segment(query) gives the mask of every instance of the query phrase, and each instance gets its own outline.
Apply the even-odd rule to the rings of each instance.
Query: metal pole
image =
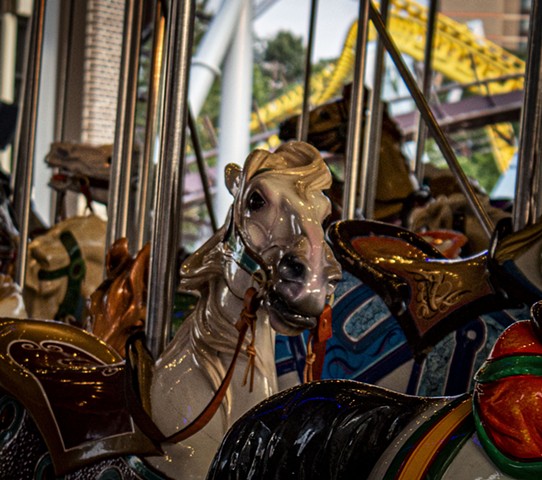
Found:
[[[65,123],[67,104],[67,86],[69,79],[68,73],[70,68],[71,58],[71,43],[73,28],[73,19],[74,11],[73,0],[62,0],[61,5],[61,15],[60,22],[61,30],[59,39],[58,58],[58,77],[56,83],[56,89],[57,93],[56,98],[54,137],[56,141],[65,141]],[[58,193],[55,189],[51,189],[51,203],[52,207],[50,217],[50,224],[53,225],[60,221],[63,210],[63,205],[65,196]],[[57,173],[59,168],[55,168],[52,173]]]
[[[110,174],[108,204],[108,220],[106,240],[106,252],[116,239],[127,236],[128,212],[130,201],[130,192],[132,173],[133,153],[133,143],[137,94],[138,73],[143,11],[143,0],[125,1],[124,33],[119,80],[119,88],[117,108],[116,126]]]
[[[165,36],[165,18],[162,0],[157,0],[155,7],[152,50],[151,54],[146,117],[145,134],[143,150],[139,167],[139,179],[137,193],[137,216],[136,243],[135,247],[138,252],[149,239],[149,220],[150,202],[149,189],[151,185],[152,169],[154,165],[153,159],[157,153],[156,149],[159,148],[160,108],[160,98],[162,90],[164,76],[163,71],[164,42]]]
[[[513,210],[513,224],[515,232],[520,230],[530,223],[535,221],[538,215],[534,211],[536,207],[534,203],[534,195],[538,190],[538,178],[534,170],[540,168],[540,148],[539,144],[541,131],[541,78],[542,30],[540,26],[542,19],[542,10],[539,0],[532,0],[530,18],[528,52],[526,67],[525,92],[520,124],[520,135],[518,152],[516,182],[516,192]]]
[[[424,66],[422,84],[422,92],[425,98],[429,100],[431,87],[433,71],[432,66],[433,50],[436,21],[439,8],[439,0],[430,0],[427,24],[424,57]],[[427,128],[421,114],[419,118],[415,164],[415,174],[421,185],[423,179],[424,172],[423,157],[427,135]]]
[[[494,227],[492,222],[475,193],[473,188],[458,162],[456,157],[445,135],[441,129],[423,95],[420,91],[414,78],[409,70],[396,46],[386,30],[385,25],[379,13],[371,2],[369,12],[373,23],[395,65],[408,88],[429,129],[430,133],[435,139],[450,169],[454,175],[473,212],[479,221],[488,239],[491,237]]]
[[[384,77],[385,53],[384,47],[379,37],[377,37],[376,46],[373,83],[373,87],[369,111],[371,112],[369,121],[364,133],[364,151],[365,161],[368,165],[365,195],[365,209],[364,214],[365,218],[372,219],[374,216],[378,172],[381,154],[381,139],[383,110],[384,106],[381,100],[381,95],[382,85]],[[381,14],[384,22],[387,22],[389,7],[389,0],[382,0],[380,3]]]
[[[314,35],[318,2],[317,0],[312,0],[311,3],[310,18],[308,40],[308,44],[306,53],[306,57],[304,77],[304,85],[302,107],[301,116],[300,114],[297,136],[298,140],[305,141],[307,140],[309,127],[309,120],[310,82],[312,74],[312,59],[314,44]]]
[[[172,0],[169,5],[166,39],[167,60],[165,82],[165,96],[161,138],[162,147],[158,167],[154,206],[154,219],[151,240],[151,250],[147,312],[147,332],[150,350],[156,358],[162,351],[169,338],[170,322],[173,308],[176,274],[175,270],[179,236],[181,212],[181,190],[186,141],[186,122],[188,107],[187,97],[195,11],[195,0]]]
[[[207,208],[213,233],[216,233],[218,227],[214,209],[212,197],[209,186],[209,183],[203,151],[197,130],[195,119],[189,108],[188,115],[188,125],[190,133],[191,141],[194,151],[204,194],[205,203]]]
[[[366,47],[368,31],[368,13],[370,0],[360,0],[357,28],[356,54],[350,111],[350,121],[348,127],[348,136],[346,152],[345,185],[343,199],[343,219],[353,219],[355,215],[356,191],[358,184],[362,143],[364,102],[364,77],[366,54]]]
[[[34,4],[27,44],[25,69],[16,138],[15,151],[15,163],[13,182],[13,199],[15,215],[18,222],[20,237],[16,268],[14,279],[20,286],[24,286],[26,269],[30,210],[33,176],[36,135],[36,124],[38,104],[44,29],[45,7],[45,0],[36,0]]]

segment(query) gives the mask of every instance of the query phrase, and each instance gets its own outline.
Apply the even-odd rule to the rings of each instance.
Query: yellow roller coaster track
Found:
[[[441,73],[459,84],[479,84],[468,88],[474,93],[482,95],[503,93],[524,88],[524,77],[525,65],[523,61],[485,38],[475,35],[465,26],[439,13],[437,20],[433,52],[433,70]],[[411,0],[391,0],[390,7],[388,29],[400,51],[418,61],[423,61],[424,54],[427,20],[427,8]],[[355,46],[357,34],[357,22],[349,30],[340,56],[335,65],[311,79],[311,105],[318,105],[326,102],[339,94],[343,85],[351,78],[355,57]],[[299,113],[302,101],[302,87],[298,85],[288,92],[259,109],[258,115],[254,114],[251,123],[251,130],[256,131],[262,123],[268,125],[278,122],[294,114]],[[501,171],[506,170],[516,148],[513,141],[514,135],[510,124],[499,124],[487,129],[496,159],[497,164]],[[376,39],[376,33],[371,26],[369,33],[369,40]]]

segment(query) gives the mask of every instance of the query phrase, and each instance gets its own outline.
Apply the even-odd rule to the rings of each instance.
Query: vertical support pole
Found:
[[[375,58],[373,87],[369,111],[371,112],[368,126],[365,130],[364,149],[364,155],[368,166],[365,196],[365,208],[364,215],[366,219],[374,219],[375,209],[376,190],[380,158],[382,124],[383,110],[384,106],[381,100],[382,85],[384,77],[384,55],[385,51],[381,39],[377,36]],[[386,24],[389,10],[389,0],[381,0],[380,4],[382,19]]]
[[[146,117],[144,146],[139,167],[139,180],[137,190],[137,218],[136,241],[135,248],[138,252],[149,239],[150,235],[149,221],[150,203],[149,189],[152,184],[152,170],[154,165],[153,158],[158,155],[159,141],[158,135],[160,126],[160,101],[163,93],[165,32],[166,19],[162,0],[156,0],[153,23],[154,23],[153,33],[152,50],[151,54]]]
[[[141,38],[143,0],[127,0],[125,4],[124,35],[119,78],[119,90],[117,108],[116,126],[110,175],[108,203],[108,221],[106,239],[106,252],[116,239],[127,236],[127,220],[130,201],[130,191],[132,174],[133,144],[138,77],[139,57]]]
[[[311,0],[310,20],[309,25],[308,44],[306,53],[304,79],[304,85],[302,107],[301,115],[300,115],[297,135],[297,139],[301,141],[307,141],[309,126],[309,114],[310,104],[309,106],[311,90],[310,86],[312,73],[312,60],[314,45],[314,36],[317,12],[318,2],[317,0]]]
[[[424,64],[422,84],[422,92],[425,98],[429,100],[430,94],[433,71],[432,66],[433,50],[436,20],[439,8],[439,0],[430,0],[426,31],[425,47],[424,54]],[[418,127],[415,164],[415,174],[420,184],[422,183],[424,174],[423,157],[427,135],[427,128],[422,116],[420,114]]]
[[[540,146],[542,103],[541,63],[542,47],[542,30],[540,26],[542,19],[542,9],[539,0],[532,0],[530,18],[527,62],[526,67],[525,93],[520,123],[520,135],[518,153],[516,181],[516,192],[513,210],[513,225],[515,231],[520,230],[530,223],[536,221],[540,213],[539,209],[540,199],[536,202],[534,196],[538,194],[540,169]]]
[[[15,215],[19,224],[20,240],[14,279],[19,285],[24,286],[25,282],[31,197],[32,192],[37,116],[43,42],[45,11],[45,0],[35,0],[29,28],[27,46],[25,58],[25,67],[15,146],[15,165],[13,179],[13,199]]]
[[[188,107],[187,97],[195,11],[195,0],[170,0],[166,32],[166,65],[164,111],[161,132],[161,142],[162,146],[158,167],[154,206],[154,218],[151,239],[151,251],[147,308],[147,333],[150,350],[156,358],[161,353],[169,338],[170,325],[173,308],[176,274],[176,263],[181,212],[181,190],[187,131],[186,126]]]
[[[7,11],[0,13],[0,19],[1,23],[0,28],[0,61],[1,65],[0,72],[0,100],[6,103],[13,103],[15,99],[15,83],[16,61],[17,25],[17,18],[15,14]],[[0,151],[0,166],[7,172],[11,172],[11,146],[8,146],[4,151]]]
[[[69,79],[69,72],[71,60],[71,44],[74,20],[73,18],[74,10],[73,0],[61,0],[60,5],[60,24],[61,30],[59,34],[58,61],[58,75],[56,83],[56,93],[55,118],[54,137],[55,141],[63,141],[66,139],[65,130],[65,124],[67,104],[67,86]],[[51,189],[51,209],[49,221],[52,226],[60,220],[63,209],[63,205],[65,196],[58,193],[55,189]],[[56,167],[52,172],[57,173],[58,169]]]
[[[245,0],[238,20],[237,29],[223,67],[220,121],[219,150],[216,175],[217,191],[215,198],[215,208],[216,220],[220,225],[224,222],[231,203],[231,197],[225,188],[219,188],[225,185],[224,170],[227,164],[231,162],[243,163],[250,150],[250,129],[249,131],[252,94],[252,66],[253,62],[252,51],[252,0]]]
[[[345,186],[343,200],[343,219],[354,219],[355,213],[358,182],[362,193],[366,177],[362,171],[360,181],[360,161],[362,144],[364,104],[364,78],[369,17],[368,13],[370,0],[360,0],[357,27],[356,54],[350,113],[346,154],[345,181]],[[363,204],[359,206],[363,209]]]
[[[431,134],[437,143],[447,163],[468,203],[481,226],[488,239],[490,238],[493,232],[493,224],[487,213],[484,209],[471,184],[462,169],[444,133],[440,127],[426,101],[410,71],[406,65],[398,49],[388,33],[384,23],[379,13],[371,2],[369,12],[372,21],[395,65],[410,92],[415,103],[429,129]]]

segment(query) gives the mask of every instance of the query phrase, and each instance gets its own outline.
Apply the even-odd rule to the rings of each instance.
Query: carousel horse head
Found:
[[[26,307],[31,318],[54,319],[80,323],[86,300],[102,281],[105,251],[105,243],[106,223],[98,217],[92,216],[74,217],[60,222],[44,234],[37,237],[29,244],[26,279],[23,292]]]
[[[280,333],[295,334],[315,326],[315,318],[319,316],[340,277],[340,268],[325,240],[322,224],[330,212],[330,202],[322,191],[331,185],[330,173],[318,151],[306,143],[292,142],[280,147],[273,153],[258,149],[249,156],[242,170],[232,163],[226,170],[226,182],[229,190],[235,197],[228,229],[226,254],[230,257],[225,275],[232,289],[238,289],[237,278],[241,267],[250,270],[258,264],[261,268],[261,286],[267,289],[264,305],[269,310],[271,326]],[[249,261],[242,267],[244,259]]]
[[[113,348],[123,357],[125,357],[125,347],[127,339],[136,332],[143,330],[146,316],[146,302],[150,248],[148,243],[134,258],[129,254],[127,238],[121,238],[113,244],[106,257],[106,278],[91,295],[87,303],[86,328]]]

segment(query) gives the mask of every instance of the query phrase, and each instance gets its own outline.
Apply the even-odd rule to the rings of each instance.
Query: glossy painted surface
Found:
[[[299,479],[335,479],[406,480],[426,478],[474,480],[482,478],[517,479],[538,479],[542,473],[542,442],[539,435],[542,361],[542,333],[540,326],[542,303],[537,303],[532,310],[532,320],[514,323],[501,335],[486,362],[475,376],[476,384],[474,395],[434,398],[402,395],[379,387],[351,381],[322,381],[295,387],[272,397],[251,410],[230,429],[213,462],[208,478],[213,480],[294,478]]]
[[[102,281],[104,265],[104,252],[106,223],[95,215],[82,217],[74,217],[60,222],[44,234],[35,238],[29,245],[28,252],[26,281],[23,291],[25,303],[30,317],[49,320],[57,318],[59,307],[66,297],[69,283],[73,280],[77,287],[72,304],[79,317],[62,319],[80,325],[81,320],[82,308],[86,300]],[[67,231],[71,232],[80,252],[80,256],[75,263],[70,261],[70,254],[61,240],[62,234]]]
[[[231,164],[226,171],[227,186],[235,198],[229,222],[199,250],[184,262],[181,271],[181,289],[200,292],[201,298],[193,313],[186,319],[174,339],[156,363],[151,388],[152,417],[166,436],[180,429],[196,416],[211,398],[229,365],[237,339],[237,331],[234,325],[239,317],[245,292],[251,285],[257,288],[262,299],[255,328],[255,347],[256,353],[254,387],[252,393],[242,382],[249,356],[242,351],[230,387],[221,409],[202,431],[178,445],[164,445],[166,455],[149,459],[152,465],[174,478],[181,470],[185,479],[204,478],[214,453],[228,427],[248,409],[278,391],[274,355],[274,330],[293,335],[314,326],[340,275],[340,268],[325,241],[322,223],[330,211],[330,204],[321,190],[329,186],[331,179],[329,172],[318,152],[307,144],[293,142],[281,147],[273,154],[263,151],[256,151],[248,157],[243,169]]]

